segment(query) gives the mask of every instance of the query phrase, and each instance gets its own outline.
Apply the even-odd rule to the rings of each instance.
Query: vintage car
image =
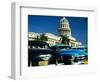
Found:
[[[28,66],[43,66],[51,64],[55,64],[55,56],[52,50],[49,49],[49,47],[48,43],[40,41],[29,41],[28,46],[30,46],[28,49]]]
[[[73,48],[71,49],[77,50],[81,50],[85,53],[78,58],[80,60],[88,60],[88,53],[87,55],[88,51],[88,48],[86,47],[81,47],[77,48]]]
[[[65,65],[66,64],[72,64],[76,62],[79,62],[80,61],[79,57],[80,57],[84,54],[86,54],[81,50],[76,50],[71,49],[67,50],[60,50],[55,53],[57,53],[57,57],[61,60],[59,61],[63,61]]]
[[[62,63],[66,65],[70,65],[76,62],[79,62],[81,60],[79,58],[86,53],[82,50],[78,49],[73,49],[69,46],[61,45],[62,46],[58,45],[56,46],[52,46],[51,48],[56,54],[56,64]]]
[[[55,64],[56,60],[55,62],[55,57],[52,51],[48,49],[29,49],[28,52],[28,58],[29,66],[43,66],[51,64]]]

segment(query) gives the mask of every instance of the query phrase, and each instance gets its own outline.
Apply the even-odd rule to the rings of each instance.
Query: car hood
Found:
[[[56,51],[57,55],[67,55],[76,56],[85,55],[86,53],[82,50],[73,50],[69,49],[71,50],[62,50]]]

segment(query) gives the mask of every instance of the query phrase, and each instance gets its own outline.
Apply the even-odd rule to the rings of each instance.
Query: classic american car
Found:
[[[48,49],[29,49],[28,52],[28,62],[29,62],[28,66],[43,66],[51,64],[55,64],[55,57],[52,51]]]
[[[83,54],[77,59],[84,60],[88,60],[88,48],[86,47],[80,47],[78,48],[73,48],[71,49],[77,50],[81,50],[85,53]]]
[[[49,46],[48,43],[41,41],[29,41],[28,46],[29,46],[28,51],[28,66],[43,66],[51,64],[55,64],[56,59],[55,58],[54,52],[50,49],[49,50]]]
[[[79,58],[83,56],[85,53],[86,52],[80,49],[73,49],[69,46],[62,45],[58,45],[56,46],[52,46],[51,48],[56,54],[56,64],[62,63],[66,65],[70,65],[76,62],[79,62],[81,60]]]

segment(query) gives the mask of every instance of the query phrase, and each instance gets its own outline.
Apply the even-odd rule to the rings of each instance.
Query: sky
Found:
[[[28,32],[32,32],[43,33],[52,33],[56,35],[59,35],[58,29],[60,26],[60,19],[63,17],[59,16],[46,16],[32,15],[28,15]],[[88,41],[88,18],[86,17],[67,17],[66,15],[66,19],[70,22],[69,23],[71,29],[71,33],[74,38],[77,38],[75,39],[83,44],[81,45],[87,46],[87,41],[88,43],[87,39]]]

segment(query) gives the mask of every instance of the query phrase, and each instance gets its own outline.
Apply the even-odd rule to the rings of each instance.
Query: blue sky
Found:
[[[59,35],[58,29],[60,26],[60,19],[63,17],[59,16],[41,16],[37,15],[39,16],[35,15],[28,15],[28,31],[30,32],[45,33],[47,32],[52,33],[58,35]],[[82,42],[83,45],[87,45],[87,42],[88,38],[87,40],[88,36],[87,38],[88,34],[87,36],[88,32],[88,18],[86,17],[66,17],[66,18],[69,22],[71,30],[72,36],[76,38],[76,40]]]

